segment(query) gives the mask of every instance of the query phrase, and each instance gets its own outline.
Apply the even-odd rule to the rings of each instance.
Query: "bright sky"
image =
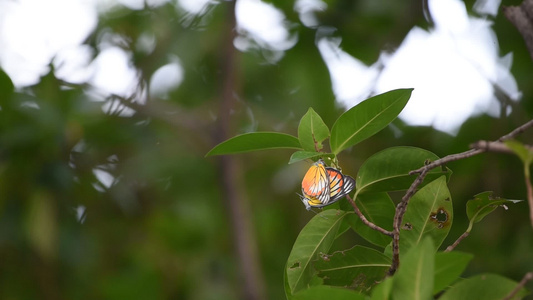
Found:
[[[486,112],[499,115],[498,106],[493,94],[495,84],[513,99],[519,99],[521,95],[509,70],[512,62],[512,55],[499,57],[498,42],[487,17],[497,13],[501,0],[478,0],[473,8],[480,17],[469,16],[461,0],[429,0],[429,10],[436,26],[429,31],[414,27],[394,53],[382,52],[378,61],[369,66],[342,50],[342,37],[334,36],[332,28],[319,25],[314,15],[314,11],[327,10],[327,4],[320,0],[296,0],[294,7],[304,25],[316,29],[317,46],[330,72],[334,94],[341,105],[349,108],[373,94],[397,88],[415,87],[411,100],[400,116],[407,123],[415,125],[432,125],[438,129],[452,133],[471,115]],[[210,0],[0,0],[0,64],[18,87],[35,84],[49,69],[48,64],[53,61],[57,76],[67,81],[78,83],[89,82],[103,92],[128,96],[133,93],[136,85],[137,73],[130,62],[131,54],[116,46],[117,36],[110,32],[103,35],[98,56],[91,61],[92,49],[80,44],[96,27],[98,13],[111,9],[116,5],[123,5],[133,9],[142,9],[144,5],[157,6],[169,2],[176,3],[176,9],[192,14],[204,12],[208,5],[216,5],[218,1]],[[236,7],[239,35],[233,44],[242,51],[260,48],[269,53],[268,61],[273,64],[282,59],[285,51],[297,43],[298,37],[287,30],[291,25],[281,10],[261,0],[238,0]],[[155,72],[150,83],[151,93],[166,99],[167,92],[181,83],[186,75],[177,56],[170,56],[167,64]],[[154,47],[154,37],[146,36],[140,40],[148,54]]]
[[[477,18],[467,15],[464,3],[459,0],[429,0],[429,9],[436,26],[429,31],[414,27],[394,53],[382,52],[378,61],[369,66],[342,50],[342,37],[333,36],[334,28],[321,26],[314,15],[315,11],[327,10],[327,4],[320,0],[296,0],[294,7],[304,25],[316,29],[316,44],[331,75],[332,88],[338,102],[348,109],[371,95],[397,88],[415,88],[410,101],[400,116],[406,122],[413,125],[432,125],[436,128],[453,134],[470,115],[486,112],[498,115],[498,105],[493,95],[494,86],[498,85],[511,99],[518,100],[521,95],[509,70],[512,63],[512,54],[499,58],[498,42],[487,17],[496,15],[501,0],[477,0],[473,9],[479,14]],[[36,84],[41,76],[49,72],[49,63],[53,63],[57,77],[72,83],[89,83],[97,88],[95,101],[103,101],[106,94],[112,93],[128,97],[135,92],[138,75],[131,63],[131,53],[115,45],[122,38],[111,32],[102,33],[98,56],[92,61],[93,50],[81,43],[96,27],[98,14],[107,11],[117,5],[123,5],[134,10],[173,2],[178,10],[190,14],[204,13],[209,5],[217,5],[217,0],[0,0],[0,65],[9,75],[18,88]],[[284,52],[296,44],[299,37],[289,31],[291,24],[280,9],[260,0],[237,0],[236,11],[239,35],[233,43],[241,52],[260,48],[268,61],[275,64],[284,57]],[[157,70],[150,79],[150,91],[154,95],[166,100],[168,91],[180,85],[186,75],[178,56],[168,56],[168,63]],[[93,169],[99,182],[94,185],[99,190],[110,187],[118,180],[106,171],[114,158],[110,158],[110,164]],[[141,36],[138,47],[147,53],[153,51],[155,44],[154,36]],[[120,107],[120,103],[107,101],[101,105],[104,111]],[[79,220],[83,222],[85,207],[79,206],[77,211]],[[127,116],[135,112],[125,108],[121,114]],[[75,147],[83,148],[83,142]]]

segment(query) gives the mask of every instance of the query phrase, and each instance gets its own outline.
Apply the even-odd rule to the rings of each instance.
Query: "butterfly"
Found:
[[[307,210],[309,210],[313,207],[320,208],[331,204],[337,201],[352,191],[355,186],[355,180],[351,177],[343,174],[337,169],[330,167],[326,167],[324,161],[320,159],[311,166],[305,175],[302,181],[302,195],[300,195],[301,200],[304,204]]]

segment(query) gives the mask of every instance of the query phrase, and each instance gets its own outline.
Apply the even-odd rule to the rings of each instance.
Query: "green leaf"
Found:
[[[311,261],[317,259],[320,254],[324,254],[328,252],[333,242],[337,232],[343,220],[347,213],[340,210],[326,210],[315,216],[308,223],[302,230],[296,240],[289,256],[286,269],[288,285],[292,294],[308,287],[309,282],[314,274]]]
[[[426,237],[431,237],[437,249],[446,237],[450,229],[453,219],[453,208],[450,193],[446,184],[446,180],[445,176],[441,176],[421,189],[411,198],[402,222],[400,233],[400,250],[406,251],[420,243]]]
[[[532,151],[527,148],[521,143],[515,140],[508,140],[504,142],[506,146],[510,148],[522,161],[525,165],[529,166],[531,163],[533,159],[533,151]]]
[[[322,300],[326,299],[345,300],[364,300],[365,296],[354,291],[347,289],[329,286],[323,285],[314,286],[296,293],[292,299],[297,300]]]
[[[289,163],[290,164],[307,159],[313,159],[321,157],[327,157],[334,158],[335,156],[334,154],[328,153],[315,152],[303,151],[297,151],[292,154],[290,158]]]
[[[409,250],[402,260],[399,269],[394,277],[393,290],[392,296],[394,300],[424,300],[431,299],[433,292],[434,264],[435,260],[434,258],[435,252],[434,243],[428,236],[420,243]]]
[[[8,104],[8,99],[10,99],[14,91],[14,86],[9,76],[1,69],[0,70],[0,106],[4,106]]]
[[[410,171],[423,167],[426,162],[433,161],[440,159],[436,155],[424,149],[413,147],[392,147],[381,151],[375,154],[366,160],[360,168],[356,180],[356,187],[357,193],[384,191],[395,191],[408,189],[417,176],[415,175],[408,175]],[[421,187],[426,183],[430,182],[444,174],[449,177],[452,173],[447,169],[436,168],[428,172]]]
[[[298,138],[301,146],[304,150],[309,151],[320,151],[322,148],[322,142],[329,137],[329,129],[320,116],[311,108],[309,108],[307,113],[301,118],[298,129]]]
[[[507,296],[517,285],[516,282],[502,276],[493,274],[483,274],[462,280],[454,285],[441,296],[438,300],[468,300],[472,299],[495,300],[500,300]],[[523,288],[511,299],[521,299],[529,293]]]
[[[366,194],[358,195],[355,201],[359,209],[369,221],[387,230],[392,231],[392,222],[395,212],[395,206],[391,199],[387,193],[368,193]],[[385,247],[392,241],[391,237],[385,235],[377,231],[372,229],[363,223],[359,217],[355,214],[351,214],[346,217],[346,219],[353,229],[359,235],[370,242],[381,247]],[[352,206],[346,201],[340,204],[342,208],[348,211],[353,211]]]
[[[450,252],[440,252],[436,253],[435,258],[435,270],[434,285],[433,294],[436,294],[447,287],[459,278],[459,277],[465,269],[470,261],[473,257],[473,255],[466,253],[455,251]]]
[[[380,252],[373,249],[361,246],[356,246],[348,250],[336,252],[330,255],[322,255],[314,264],[315,268],[318,272],[318,276],[324,279],[324,283],[328,285],[347,287],[362,291],[371,288],[377,282],[383,280],[391,263],[391,259]]]
[[[284,286],[284,290],[287,300],[293,300],[294,298],[291,292],[290,287],[288,281],[287,272],[285,271],[283,275]],[[288,268],[288,262],[287,262],[284,270],[287,270]]]
[[[343,150],[356,144],[370,137],[384,128],[398,116],[405,106],[411,95],[413,89],[398,89],[374,96],[362,102],[348,110],[339,117],[332,127],[330,143],[332,152],[336,155]]]
[[[510,200],[492,196],[493,192],[491,191],[487,191],[478,194],[474,196],[474,199],[468,201],[466,205],[467,215],[472,224],[480,221],[487,215],[493,211],[499,206],[502,206],[506,204],[512,204],[517,203],[522,201],[520,200]]]
[[[225,141],[219,144],[209,151],[205,156],[222,155],[240,153],[261,150],[283,148],[300,149],[300,145],[298,139],[291,135],[273,132],[255,132],[251,133],[248,133],[236,136]]]
[[[378,284],[372,289],[371,300],[389,300],[391,296],[392,289],[394,281],[394,277],[389,277],[384,280]]]

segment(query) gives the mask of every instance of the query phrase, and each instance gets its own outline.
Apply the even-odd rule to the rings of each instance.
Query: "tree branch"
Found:
[[[470,232],[469,231],[465,231],[454,243],[446,248],[444,252],[449,252],[455,249],[456,246],[464,239],[468,236]]]
[[[401,224],[408,205],[409,201],[416,191],[418,187],[423,181],[427,173],[434,168],[445,165],[446,163],[471,157],[487,151],[487,148],[481,148],[477,149],[473,149],[460,153],[450,155],[429,163],[418,169],[410,172],[409,174],[419,174],[402,198],[401,202],[397,206],[393,222],[393,241],[392,248],[393,254],[392,263],[388,273],[389,276],[393,276],[400,264],[399,257],[399,245]],[[494,142],[500,142],[500,143],[513,138],[533,126],[533,120],[531,120],[505,135],[499,138]],[[457,244],[463,239],[459,240]]]
[[[529,51],[531,57],[533,60],[533,0],[524,0],[520,6],[503,7],[503,12],[505,16],[518,30],[524,39],[527,47]]]
[[[372,229],[377,231],[383,234],[388,236],[393,237],[393,233],[369,221],[368,220],[362,213],[357,206],[354,200],[348,195],[346,195],[346,197],[354,209],[355,212],[359,217],[363,223]]]
[[[529,272],[525,274],[523,278],[519,283],[503,300],[509,300],[513,299],[516,294],[523,288],[527,282],[533,279],[533,272]]]

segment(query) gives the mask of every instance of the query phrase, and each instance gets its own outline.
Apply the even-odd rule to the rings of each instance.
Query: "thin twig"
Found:
[[[471,157],[487,151],[486,148],[480,148],[478,149],[473,149],[460,153],[450,155],[429,163],[418,169],[410,172],[409,175],[419,174],[402,198],[401,202],[397,206],[393,223],[393,239],[392,248],[393,254],[391,266],[388,272],[388,276],[393,276],[399,266],[399,251],[400,227],[410,199],[414,194],[419,185],[422,183],[427,173],[434,168],[445,165],[447,163]],[[515,129],[509,133],[497,139],[495,142],[503,142],[513,138],[527,129],[533,126],[533,120],[531,120]]]
[[[504,298],[502,299],[504,300],[508,300],[513,299],[513,298],[520,290],[524,288],[525,284],[529,281],[533,279],[533,272],[527,272],[517,286]]]
[[[388,236],[393,237],[393,233],[373,223],[366,218],[359,209],[356,204],[354,200],[348,195],[346,195],[346,197],[354,209],[355,212],[359,217],[363,223],[372,229],[377,231],[383,234]]]
[[[454,243],[446,248],[444,252],[449,252],[455,249],[456,246],[464,239],[468,236],[469,236],[470,232],[469,231],[465,231]]]
[[[525,165],[527,166],[524,166],[525,170],[525,183],[527,191],[527,197],[530,210],[530,219],[532,227],[533,227],[533,188],[531,184],[531,181],[529,173],[529,165]]]
[[[493,142],[480,140],[470,145],[470,148],[475,149],[484,149],[486,153],[487,152],[494,152],[510,154],[515,154],[515,152],[508,147],[505,143],[499,142]],[[528,147],[526,148],[530,148],[532,147]]]

